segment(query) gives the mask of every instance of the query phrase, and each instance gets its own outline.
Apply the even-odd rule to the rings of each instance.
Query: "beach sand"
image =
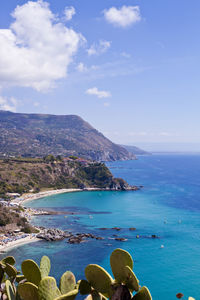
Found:
[[[24,194],[21,196],[11,201],[13,203],[17,203],[21,205],[23,205],[28,202],[30,201],[39,199],[45,197],[49,196],[64,193],[77,192],[84,191],[81,189],[59,189],[57,190],[50,190],[44,191],[37,193],[30,193]]]
[[[45,197],[58,194],[67,193],[77,192],[90,191],[107,190],[105,189],[95,188],[79,189],[75,189],[69,188],[71,189],[66,189],[48,190],[37,193],[30,193],[24,194],[21,196],[11,201],[11,203],[17,203],[21,205],[23,205],[28,202],[30,201],[39,199]]]
[[[2,246],[1,244],[0,247],[0,254],[4,254],[2,253],[6,252],[12,248],[25,244],[38,241],[41,241],[41,239],[36,238],[38,237],[33,237],[30,235],[26,237],[18,240],[9,242],[6,244]]]
[[[25,206],[24,204],[30,201],[39,199],[45,197],[58,194],[65,193],[79,192],[86,191],[92,191],[101,190],[97,188],[89,188],[87,189],[65,189],[49,190],[37,193],[30,193],[24,194],[20,197],[16,198],[10,202],[13,203],[17,203]],[[11,249],[12,248],[23,245],[24,244],[32,242],[40,241],[42,240],[35,237],[32,237],[32,235],[30,235],[26,237],[18,240],[9,242],[6,244],[2,246],[1,244],[0,247],[0,255],[1,253],[1,252],[5,252]]]

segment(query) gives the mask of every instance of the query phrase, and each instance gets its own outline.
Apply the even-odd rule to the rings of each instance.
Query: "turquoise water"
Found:
[[[89,263],[96,263],[100,264],[110,271],[109,262],[109,256],[113,249],[119,247],[130,251],[134,259],[134,270],[140,281],[140,285],[148,285],[154,300],[169,300],[176,299],[175,294],[182,291],[186,297],[190,295],[199,299],[200,281],[200,155],[154,155],[141,157],[136,161],[131,161],[107,163],[114,175],[125,179],[131,184],[143,185],[144,189],[134,192],[85,192],[65,194],[43,198],[29,203],[31,207],[49,207],[54,210],[71,211],[76,212],[76,215],[63,215],[34,217],[33,223],[41,225],[71,230],[73,232],[90,232],[105,238],[104,240],[89,240],[78,245],[70,245],[64,241],[51,243],[45,242],[40,242],[24,245],[8,252],[17,258],[18,263],[27,258],[32,258],[39,262],[42,255],[48,255],[52,261],[52,269],[51,274],[58,279],[64,271],[69,269],[75,273],[77,279],[84,278],[84,267]],[[114,234],[127,238],[127,242],[119,242],[112,239]],[[110,228],[115,226],[123,228],[118,232],[111,230],[100,230],[101,226]],[[150,239],[152,234],[156,234],[160,239]],[[130,231],[128,227],[136,227],[136,231]],[[139,239],[135,239],[137,234],[141,235]]]

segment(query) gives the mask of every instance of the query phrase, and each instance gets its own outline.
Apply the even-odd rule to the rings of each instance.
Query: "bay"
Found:
[[[63,272],[70,270],[76,275],[77,279],[84,278],[84,268],[88,263],[98,263],[111,273],[109,262],[109,255],[114,249],[119,247],[129,251],[134,259],[134,270],[142,285],[147,285],[152,294],[154,300],[167,300],[176,299],[176,293],[181,292],[186,296],[191,296],[199,298],[200,282],[200,161],[200,155],[153,155],[149,156],[142,156],[136,161],[110,162],[106,164],[115,176],[124,178],[131,184],[144,186],[141,190],[134,192],[83,192],[69,193],[52,196],[30,202],[26,205],[33,207],[41,207],[59,211],[70,211],[76,213],[72,215],[58,215],[34,217],[33,224],[49,227],[56,227],[74,232],[91,232],[98,236],[102,236],[105,240],[95,240],[91,239],[78,245],[70,245],[65,241],[48,243],[43,241],[24,245],[10,250],[8,255],[15,255],[18,265],[26,258],[31,258],[39,262],[42,255],[48,255],[52,262],[51,275],[59,279]],[[126,238],[127,242],[120,242],[115,240],[113,235]],[[120,227],[121,231],[116,231],[111,227]],[[129,227],[135,227],[136,231],[130,231]],[[102,226],[110,229],[101,231]],[[151,238],[154,234],[160,238]],[[137,234],[141,238],[136,238]]]

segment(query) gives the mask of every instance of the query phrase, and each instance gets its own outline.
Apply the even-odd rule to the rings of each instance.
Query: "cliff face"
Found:
[[[0,111],[0,155],[9,155],[31,157],[42,157],[48,154],[67,156],[74,155],[98,161],[103,161],[124,160],[135,159],[135,156],[122,147],[113,143],[90,125],[78,116],[74,115],[62,115],[28,114],[13,113],[4,111]]]
[[[38,192],[42,189],[80,188],[82,189],[87,188],[95,188],[104,189],[123,190],[130,189],[130,186],[122,179],[118,178],[114,178],[112,174],[106,166],[102,163],[93,162],[81,159],[52,159],[50,155],[50,159],[10,159],[0,160],[0,197],[4,196],[8,193],[17,193],[21,194],[29,191]]]

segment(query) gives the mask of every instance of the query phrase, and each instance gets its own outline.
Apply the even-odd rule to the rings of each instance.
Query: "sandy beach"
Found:
[[[6,244],[2,246],[1,244],[0,246],[0,254],[2,254],[15,247],[29,243],[39,241],[40,241],[42,240],[37,238],[37,237],[30,235],[24,238],[22,238],[18,240],[9,242]]]
[[[49,196],[64,193],[77,192],[84,191],[81,189],[59,189],[57,190],[50,190],[44,191],[37,193],[30,193],[24,194],[21,196],[12,200],[12,203],[17,203],[21,205],[23,205],[28,202],[30,201],[39,199],[45,197]]]
[[[64,189],[50,190],[44,191],[37,193],[30,193],[24,194],[21,196],[11,201],[13,203],[17,203],[21,205],[23,205],[28,202],[34,200],[40,199],[41,198],[58,194],[66,193],[79,192],[87,191],[91,191],[106,190],[104,189],[95,188],[79,189],[75,189],[69,188],[71,189]]]
[[[30,193],[24,194],[21,196],[11,201],[11,203],[20,205],[25,206],[25,202],[26,203],[30,201],[39,199],[45,197],[63,193],[81,192],[84,191],[93,191],[100,190],[97,188],[89,188],[87,189],[66,189],[50,190],[44,191],[37,193]],[[27,236],[27,237],[16,240],[9,242],[4,245],[0,245],[0,255],[1,253],[1,252],[5,252],[11,249],[12,248],[23,245],[24,244],[32,242],[40,241],[42,240],[37,238],[31,234]]]

